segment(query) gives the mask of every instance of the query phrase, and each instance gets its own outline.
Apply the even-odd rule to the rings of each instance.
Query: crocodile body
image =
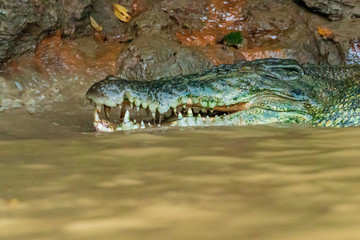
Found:
[[[344,127],[360,125],[360,65],[335,66],[306,64],[302,65],[292,59],[262,59],[264,60],[245,61],[232,65],[221,65],[201,73],[182,76],[168,77],[149,82],[139,81],[131,81],[111,76],[91,86],[86,95],[96,105],[94,125],[98,131],[111,131],[144,127],[144,125],[134,123],[130,117],[135,112],[146,108],[154,118],[150,123],[164,122],[179,126],[245,125],[283,123],[301,123],[327,127]],[[127,108],[131,110],[121,114],[124,122],[117,125],[100,119],[99,115],[101,106],[105,106],[106,117],[110,109],[119,106],[123,109]],[[147,117],[143,114],[138,121],[139,122]],[[194,116],[194,109],[198,116]]]

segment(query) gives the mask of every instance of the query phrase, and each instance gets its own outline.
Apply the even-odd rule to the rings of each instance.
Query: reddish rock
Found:
[[[142,13],[147,11],[148,9],[148,4],[147,0],[134,0],[132,4],[132,8],[131,15],[129,16],[133,17],[138,15]]]
[[[94,41],[89,37],[77,40],[62,39],[59,31],[58,34],[43,40],[37,47],[34,57],[34,61],[41,72],[46,72],[50,73],[59,69],[75,74],[79,73],[92,75],[96,75],[100,78],[110,74],[116,75],[118,69],[117,60],[119,54],[124,45],[117,42],[108,42]]]

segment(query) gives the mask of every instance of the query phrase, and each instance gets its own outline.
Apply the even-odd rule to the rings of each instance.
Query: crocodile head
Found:
[[[90,87],[86,94],[87,99],[95,104],[94,125],[97,130],[103,132],[110,132],[118,130],[142,128],[159,124],[163,125],[180,126],[245,125],[279,123],[305,123],[312,119],[308,112],[309,105],[315,105],[314,97],[303,70],[295,60],[266,59],[249,62],[245,61],[232,65],[224,65],[210,69],[203,73],[182,76],[168,77],[149,82],[141,81],[130,81],[121,78],[110,76]],[[111,108],[121,109],[119,115],[119,122],[108,122]],[[103,105],[107,120],[101,120],[100,113]]]

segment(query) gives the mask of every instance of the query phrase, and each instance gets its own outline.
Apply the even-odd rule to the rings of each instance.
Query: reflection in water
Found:
[[[108,135],[80,131],[80,125],[87,121],[72,122],[72,128],[66,126],[67,122],[59,119],[53,128],[47,127],[44,120],[53,121],[43,116],[40,120],[30,116],[27,121],[39,122],[44,128],[42,132],[36,127],[27,129],[31,134],[26,135],[24,129],[5,131],[4,124],[0,130],[7,133],[0,133],[0,150],[1,154],[0,171],[0,239],[190,239],[360,239],[360,209],[360,165],[358,160],[360,155],[360,128],[336,129],[322,129],[295,126],[290,128],[268,127],[235,127],[188,129],[184,130],[174,129],[151,131],[122,132]],[[91,130],[91,124],[85,123],[86,131]],[[29,138],[37,129],[37,138]]]

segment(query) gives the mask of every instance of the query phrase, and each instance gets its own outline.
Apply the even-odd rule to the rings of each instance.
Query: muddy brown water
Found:
[[[109,134],[94,133],[91,124],[91,110],[37,114],[30,114],[20,108],[0,113],[0,239],[153,239],[302,239],[360,239],[360,233],[360,128],[334,129],[323,129],[300,126],[276,126],[230,127],[147,130]]]

